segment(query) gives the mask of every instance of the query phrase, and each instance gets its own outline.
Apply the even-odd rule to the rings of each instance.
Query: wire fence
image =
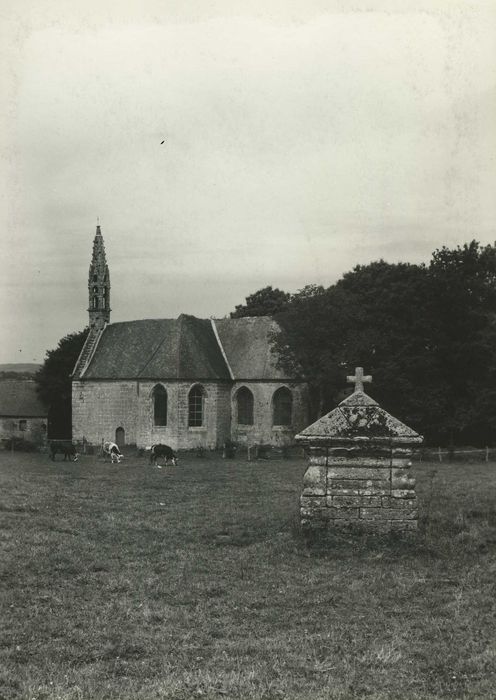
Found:
[[[496,461],[496,447],[488,447],[478,448],[470,446],[452,448],[439,446],[437,447],[422,447],[414,452],[412,460],[418,462],[433,462],[445,463],[465,461],[471,463]],[[223,458],[245,458],[251,461],[269,459],[286,459],[305,458],[309,455],[306,447],[297,445],[275,446],[269,444],[235,445],[229,441],[221,450]],[[27,451],[40,450],[47,453],[51,442],[72,442],[80,454],[97,455],[102,452],[102,444],[91,444],[85,439],[78,441],[62,438],[50,438],[41,444],[35,444],[23,440],[3,439],[0,447],[12,451]],[[122,448],[126,452],[135,452],[142,457],[146,450],[142,449],[137,449],[136,445],[128,445]],[[201,456],[206,456],[212,451],[200,447],[187,450]]]
[[[490,447],[479,448],[467,447],[453,449],[440,446],[436,448],[424,448],[417,451],[414,457],[417,461],[430,461],[447,462],[458,461],[483,462],[496,461],[496,447]]]

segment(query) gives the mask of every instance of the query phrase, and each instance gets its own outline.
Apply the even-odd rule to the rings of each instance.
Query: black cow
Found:
[[[72,461],[76,462],[78,460],[79,454],[77,451],[75,446],[69,441],[50,441],[50,449],[51,459],[55,462],[55,455],[59,453],[64,454],[64,461],[72,457]]]
[[[165,457],[165,464],[166,466],[168,461],[171,461],[174,466],[178,465],[177,464],[177,458],[175,453],[170,446],[162,444],[157,444],[151,446],[150,460],[150,464],[157,465],[157,459],[161,457]]]

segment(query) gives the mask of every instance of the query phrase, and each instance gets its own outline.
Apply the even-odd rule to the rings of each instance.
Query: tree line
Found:
[[[365,388],[385,409],[426,436],[428,443],[490,445],[496,444],[496,245],[481,246],[477,241],[453,249],[443,248],[434,251],[429,264],[388,263],[382,260],[357,266],[331,286],[309,285],[292,294],[268,286],[253,293],[231,313],[231,317],[272,315],[282,330],[270,339],[279,357],[279,366],[290,376],[306,379],[310,388],[311,414],[314,419],[335,407],[352,389],[346,385],[346,375],[353,374],[355,366],[362,366],[374,381]],[[64,437],[71,436],[71,374],[87,334],[86,330],[64,336],[54,350],[48,351],[44,364],[36,375],[39,394],[49,408],[49,434]]]
[[[44,363],[35,375],[38,395],[48,409],[48,435],[52,438],[65,438],[70,439],[72,435],[72,382],[71,375],[83,346],[89,329],[85,328],[84,330],[65,335],[58,343],[57,348],[47,351]]]
[[[329,287],[308,285],[293,295],[268,286],[247,297],[245,304],[237,306],[231,317],[271,314],[278,320],[281,331],[271,339],[280,359],[279,366],[291,376],[306,379],[310,388],[312,417],[316,418],[336,406],[347,394],[346,377],[359,365],[373,376],[373,383],[365,388],[384,408],[423,434],[429,443],[487,445],[496,442],[496,247],[473,242],[451,249],[444,247],[435,251],[428,264],[388,263],[382,260],[355,268]]]

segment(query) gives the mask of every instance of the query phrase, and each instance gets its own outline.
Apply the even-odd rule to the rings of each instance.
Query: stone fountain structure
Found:
[[[300,504],[301,526],[306,531],[330,532],[344,529],[383,533],[413,531],[417,530],[418,516],[414,479],[410,475],[411,458],[414,450],[423,440],[422,436],[382,409],[364,390],[364,384],[373,380],[370,376],[364,376],[362,368],[356,368],[354,376],[346,378],[355,384],[354,392],[329,413],[318,420],[296,436],[296,441],[309,448],[309,466],[305,474]]]

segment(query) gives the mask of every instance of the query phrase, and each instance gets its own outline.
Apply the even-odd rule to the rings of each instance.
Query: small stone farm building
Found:
[[[46,440],[48,410],[39,399],[36,390],[36,384],[34,380],[24,379],[0,379],[0,441],[12,438],[23,439],[42,446]]]
[[[308,424],[308,391],[306,383],[287,376],[277,366],[277,358],[271,348],[270,337],[279,328],[271,317],[201,319],[184,314],[175,319],[151,319],[110,324],[110,279],[101,231],[98,225],[94,242],[89,274],[89,332],[73,373],[72,409],[73,415],[73,439],[99,445],[102,440],[114,439],[119,445],[132,444],[142,448],[154,443],[165,443],[176,449],[221,447],[227,439],[248,445],[264,443],[283,446],[292,443],[295,434]]]

